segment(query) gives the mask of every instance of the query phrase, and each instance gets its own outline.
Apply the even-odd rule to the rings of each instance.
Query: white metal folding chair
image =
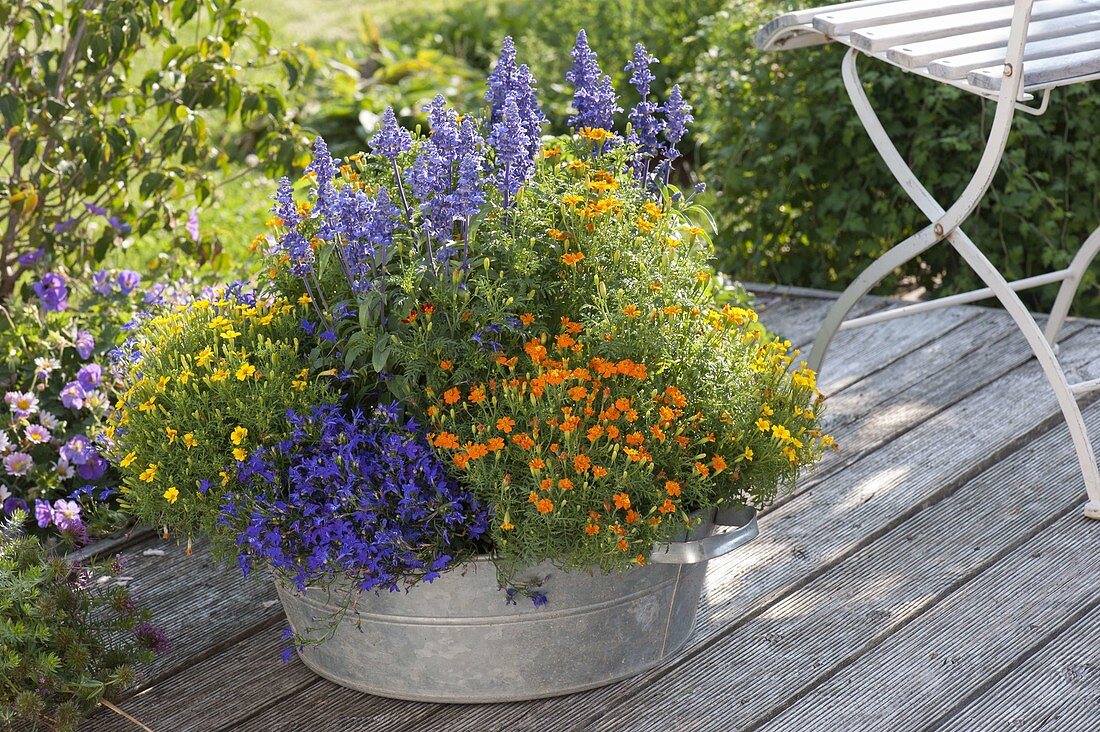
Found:
[[[1100,389],[1100,379],[1070,385],[1057,356],[1057,340],[1083,275],[1100,248],[1100,228],[1091,233],[1067,268],[1010,283],[960,227],[986,193],[1000,164],[1016,111],[1039,116],[1046,111],[1053,88],[1100,79],[1100,0],[863,0],[785,14],[762,28],[754,39],[761,51],[795,48],[835,41],[850,46],[841,66],[844,83],[858,116],[888,168],[931,223],[886,252],[856,278],[831,309],[814,342],[809,367],[819,369],[834,335],[840,330],[865,326],[931,309],[997,297],[1026,338],[1056,396],[1076,449],[1088,496],[1084,515],[1100,520],[1100,471],[1076,397]],[[994,120],[980,162],[967,186],[953,203],[944,207],[929,194],[892,143],[870,103],[857,74],[857,60],[861,53],[927,78],[996,101]],[[856,302],[892,271],[945,239],[988,287],[852,319],[845,319]],[[1039,326],[1016,292],[1056,282],[1062,282],[1045,329]]]

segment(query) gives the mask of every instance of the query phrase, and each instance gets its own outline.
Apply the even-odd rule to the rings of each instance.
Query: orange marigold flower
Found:
[[[618,427],[614,425],[609,425],[606,429],[606,434],[609,440],[617,440],[620,435],[620,431]]]
[[[508,368],[513,368],[517,362],[517,358],[514,356],[510,358],[507,358],[502,355],[497,355],[495,360],[497,364],[503,365]]]
[[[563,478],[558,481],[558,486],[560,490],[574,490],[574,484],[571,479],[567,478]]]
[[[453,387],[444,393],[444,399],[446,404],[451,405],[457,402],[461,399],[461,392],[457,387]]]
[[[574,468],[579,472],[586,472],[591,466],[591,459],[584,455],[578,455],[573,458]]]
[[[639,415],[637,411],[633,409],[629,409],[624,415],[625,419],[629,422],[633,422],[637,420]]]
[[[563,241],[567,239],[569,235],[562,231],[555,228],[551,228],[547,230],[547,234],[553,239],[559,241]]]
[[[626,523],[631,524],[635,523],[639,520],[640,516],[637,511],[631,509],[627,511],[625,519]]]
[[[529,326],[535,322],[535,316],[531,313],[524,313],[520,315],[520,319],[521,323],[525,326]]]
[[[658,508],[659,513],[670,513],[675,512],[676,508],[674,504],[670,498],[666,498],[662,504]]]
[[[666,436],[664,432],[659,426],[655,425],[651,425],[649,428],[654,438],[660,441],[665,442]]]
[[[710,469],[704,464],[700,462],[695,462],[695,470],[701,475],[705,478],[710,475]]]
[[[470,402],[476,404],[485,401],[486,398],[484,386],[478,385],[471,390],[468,398]]]
[[[644,435],[640,432],[635,431],[627,435],[626,440],[628,445],[636,446],[640,445],[644,443]]]
[[[567,333],[559,334],[555,337],[555,341],[558,348],[564,349],[568,348],[576,343],[576,341],[572,336]]]
[[[525,351],[533,363],[538,364],[546,357],[547,353],[546,349],[538,339],[532,339],[525,344]]]
[[[574,401],[582,401],[588,394],[587,387],[580,385],[568,389],[568,396]]]
[[[539,488],[544,491],[548,491],[552,486],[552,478],[545,478],[540,481]]]
[[[613,494],[612,499],[617,509],[629,509],[631,504],[628,494],[620,492]]]
[[[545,468],[545,461],[541,458],[537,457],[529,461],[529,468],[533,470],[540,470]]]
[[[536,508],[540,513],[545,514],[554,511],[554,504],[549,498],[541,498],[536,504]]]
[[[673,440],[682,448],[686,448],[689,444],[689,439],[685,436],[681,435],[673,436]]]
[[[529,494],[528,503],[535,503],[539,500],[539,496],[537,492],[531,491]]]
[[[561,326],[566,329],[566,331],[572,334],[578,334],[582,332],[584,328],[583,323],[573,321],[567,317],[561,317]]]
[[[596,465],[592,467],[592,474],[594,478],[598,479],[606,476],[608,473],[607,469],[601,466]]]
[[[503,438],[497,437],[493,437],[488,440],[487,445],[488,449],[493,452],[502,450],[504,447],[504,442]]]
[[[573,432],[580,425],[580,418],[576,416],[571,416],[564,421],[560,426],[561,431],[568,433]]]
[[[444,360],[439,363],[439,368],[444,371],[451,371],[453,368],[453,363],[448,360]]]
[[[622,313],[628,317],[637,317],[642,313],[637,306],[633,304],[631,304],[622,309]]]
[[[727,466],[727,464],[723,457],[719,455],[714,455],[712,458],[711,463],[715,471],[718,472],[724,470]]]
[[[629,550],[629,546],[625,539],[620,539],[617,543],[617,548],[621,551],[625,552]]]
[[[666,492],[671,496],[681,496],[681,486],[679,482],[668,480],[670,481],[666,481],[665,486]]]
[[[466,469],[468,465],[470,459],[468,454],[464,453],[460,453],[453,456],[453,460],[456,466],[461,469]]]
[[[513,442],[522,449],[529,450],[533,448],[535,444],[533,439],[525,433],[521,433],[512,437]]]
[[[585,528],[585,534],[589,536],[593,536],[599,533],[600,529],[599,525],[588,523]]]
[[[586,257],[582,252],[571,252],[562,255],[561,261],[568,266],[575,266]]]
[[[587,430],[587,437],[589,441],[594,442],[598,440],[604,433],[604,428],[599,425],[595,425]]]
[[[447,449],[456,449],[460,446],[456,435],[446,432],[441,432],[435,439],[433,443],[436,447]]]
[[[515,420],[509,417],[500,417],[496,423],[496,428],[505,433],[510,433],[516,424]]]
[[[614,403],[615,408],[621,411],[625,411],[631,408],[631,400],[624,397],[619,397]]]
[[[487,455],[489,451],[486,445],[479,443],[472,443],[467,445],[466,450],[471,459],[479,459]]]

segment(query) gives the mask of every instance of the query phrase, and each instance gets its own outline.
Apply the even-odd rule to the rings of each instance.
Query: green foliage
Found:
[[[108,420],[107,437],[112,440],[110,458],[123,470],[121,504],[142,522],[190,536],[217,533],[215,525],[228,480],[259,446],[269,446],[288,436],[287,409],[306,414],[310,406],[334,402],[326,380],[311,370],[298,353],[309,349],[301,344],[298,326],[306,306],[283,303],[204,299],[156,316],[143,325],[135,348],[141,359],[129,371],[121,408]]]
[[[303,70],[296,55],[269,47],[270,32],[263,22],[237,8],[237,0],[113,0],[94,4],[75,0],[18,0],[0,5],[0,224],[0,301],[9,297],[28,263],[18,257],[42,248],[48,257],[70,264],[102,260],[111,248],[123,244],[129,234],[166,230],[179,245],[194,246],[181,227],[190,207],[210,199],[218,183],[217,169],[253,149],[272,171],[293,164],[297,147],[279,79],[293,86]]]
[[[80,721],[97,707],[101,698],[110,698],[134,679],[134,664],[153,660],[153,646],[163,650],[164,636],[146,623],[150,613],[135,606],[124,584],[108,581],[122,569],[117,563],[107,569],[106,582],[97,582],[95,570],[48,556],[37,538],[22,535],[19,528],[26,516],[19,511],[0,525],[0,730],[65,732],[74,730]]]
[[[843,48],[832,46],[764,54],[752,48],[752,36],[761,25],[793,4],[760,0],[738,0],[704,22],[705,48],[685,85],[696,104],[697,140],[706,153],[702,173],[715,194],[710,203],[724,235],[719,264],[744,279],[836,288],[845,286],[876,256],[926,223],[884,166],[851,108],[839,71]],[[1066,266],[1079,244],[1097,224],[1096,211],[1100,209],[1100,158],[1093,139],[1100,100],[1090,86],[1055,91],[1050,111],[1042,118],[1019,114],[1001,170],[976,216],[964,228],[1011,280]],[[980,157],[993,104],[864,58],[859,67],[872,102],[905,159],[938,200],[949,201],[963,189]],[[936,247],[883,285],[887,292],[902,280],[949,292],[981,286],[948,247]],[[1100,313],[1095,273],[1088,275],[1078,302],[1084,312]],[[1034,306],[1048,307],[1054,294],[1048,289],[1029,296]]]

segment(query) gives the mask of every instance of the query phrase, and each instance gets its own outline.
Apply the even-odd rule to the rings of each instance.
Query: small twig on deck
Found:
[[[153,730],[131,715],[112,703],[105,699],[101,699],[100,704],[131,722],[146,732],[154,732]]]

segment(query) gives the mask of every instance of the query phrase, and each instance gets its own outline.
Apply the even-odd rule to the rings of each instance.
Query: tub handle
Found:
[[[759,535],[756,508],[747,507],[719,512],[715,518],[715,527],[719,532],[701,539],[657,545],[649,558],[650,562],[664,564],[694,564],[723,556],[742,546]]]

